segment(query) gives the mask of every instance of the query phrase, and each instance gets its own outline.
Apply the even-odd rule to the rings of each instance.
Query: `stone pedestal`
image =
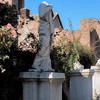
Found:
[[[69,72],[70,78],[70,100],[92,100],[92,76],[94,72],[94,70],[85,69],[83,70],[79,70],[71,71]]]
[[[65,75],[62,73],[46,72],[21,72],[19,77],[20,77],[23,83],[23,100],[62,100],[62,82],[64,81]]]
[[[93,70],[95,71],[93,76],[92,78],[93,90],[93,100],[99,100],[100,98],[100,66],[91,66],[91,69],[95,69]]]

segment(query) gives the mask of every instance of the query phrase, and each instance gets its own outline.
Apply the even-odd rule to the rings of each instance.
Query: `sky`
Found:
[[[82,20],[84,18],[98,18],[96,19],[100,20],[100,0],[25,0],[25,8],[28,8],[30,10],[30,14],[38,14],[38,8],[41,2],[45,1],[48,2],[48,3],[53,5],[53,12],[57,12],[59,14],[62,24],[64,28],[65,29],[66,29],[70,30],[69,21],[67,20],[71,20],[73,27],[74,30],[77,30],[79,28],[80,20]]]

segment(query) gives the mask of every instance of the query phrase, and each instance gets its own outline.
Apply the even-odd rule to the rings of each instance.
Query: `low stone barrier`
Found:
[[[92,100],[92,77],[94,73],[94,70],[90,69],[85,69],[81,70],[77,70],[69,71],[69,73],[68,73],[70,76],[70,100]]]

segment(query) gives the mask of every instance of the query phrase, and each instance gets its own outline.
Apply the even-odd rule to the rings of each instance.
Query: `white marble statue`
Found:
[[[53,37],[54,31],[53,17],[52,6],[53,5],[51,5],[46,2],[42,2],[39,7],[39,26],[38,30],[39,34],[39,38],[38,51],[36,55],[35,59],[32,66],[32,70],[31,68],[30,71],[54,71],[51,67],[51,61],[50,57],[51,45]]]
[[[100,60],[99,58],[96,64],[96,66],[100,66]]]
[[[76,70],[80,70],[84,69],[84,66],[79,63],[81,62],[78,61],[74,63],[73,64],[73,69]]]

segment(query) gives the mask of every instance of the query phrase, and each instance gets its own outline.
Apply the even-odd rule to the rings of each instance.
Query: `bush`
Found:
[[[73,36],[76,35],[72,32],[69,34],[72,35],[73,38],[71,39],[69,39],[65,36],[63,36],[61,42],[60,40],[59,46],[55,47],[57,46],[53,46],[52,48],[51,55],[52,66],[56,68],[57,71],[60,71],[65,72],[69,70],[73,70],[73,63],[77,62],[78,61],[83,65],[84,65],[85,68],[90,68],[92,64],[93,65],[95,62],[96,58],[95,54],[89,47],[85,46],[80,43],[80,37],[76,38]],[[59,33],[62,34],[64,33]]]
[[[11,6],[6,3],[7,4],[4,4],[0,3],[0,100],[17,100],[19,99],[20,91],[19,92],[20,88],[19,89],[20,85],[18,81],[19,80],[15,80],[18,78],[18,74],[15,69],[13,65],[13,58],[16,45],[17,41],[17,36],[16,29],[14,28],[17,24],[17,11],[15,6]],[[7,69],[6,70],[4,73],[3,69]]]
[[[73,63],[77,62],[78,61],[83,65],[84,65],[85,68],[90,68],[92,64],[93,65],[94,64],[96,57],[94,52],[90,49],[88,48],[90,47],[84,46],[78,41],[80,40],[77,41],[76,40],[68,42],[67,46],[68,45],[67,49],[69,47],[68,51],[66,52],[68,52],[66,56],[67,56],[67,62],[68,68],[69,66],[72,70],[73,68]]]
[[[6,59],[10,59],[10,53],[12,52],[11,47],[12,49],[12,46],[14,46],[17,38],[17,34],[13,26],[9,23],[10,24],[5,25],[7,26],[2,26],[0,29],[0,62],[1,60],[0,64],[3,64],[4,63]],[[15,48],[13,48],[13,49],[14,49]]]

